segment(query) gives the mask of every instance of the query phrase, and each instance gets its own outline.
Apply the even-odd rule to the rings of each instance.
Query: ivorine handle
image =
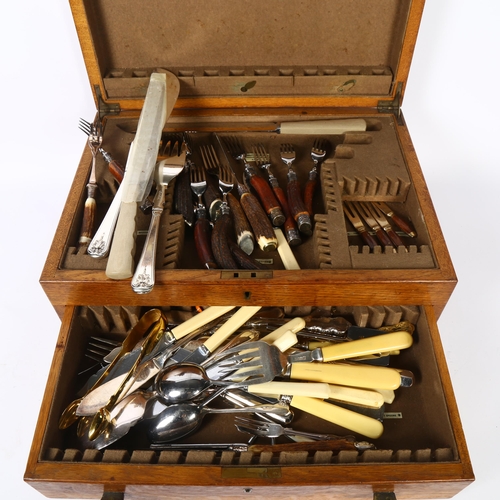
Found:
[[[292,363],[290,369],[290,378],[295,379],[319,382],[371,389],[381,389],[394,390],[400,387],[401,381],[401,377],[398,371],[392,368],[359,364],[355,365],[350,364],[334,363],[329,364],[321,363]]]
[[[383,352],[408,348],[413,344],[413,336],[406,331],[400,331],[357,340],[349,342],[341,343],[327,347],[321,349],[323,360],[327,362],[332,361],[356,357]]]
[[[378,391],[337,385],[329,385],[330,393],[328,399],[359,405],[372,408],[381,408],[384,403],[384,397]]]
[[[280,127],[280,133],[284,135],[288,134],[328,135],[337,134],[343,134],[347,132],[366,131],[367,125],[365,119],[355,118],[353,119],[313,120],[309,121],[283,122]]]
[[[120,206],[120,211],[116,225],[112,244],[106,268],[106,274],[108,278],[118,280],[132,277],[134,270],[134,258],[136,230],[137,202],[122,202]]]
[[[359,413],[342,408],[330,403],[317,399],[301,396],[294,396],[290,404],[293,407],[314,415],[318,417],[340,426],[373,439],[378,438],[383,434],[383,426],[381,422],[375,419],[366,416]]]
[[[232,317],[221,326],[204,344],[205,348],[210,352],[213,352],[218,347],[231,335],[255,314],[261,309],[261,306],[244,306],[234,313]]]
[[[328,384],[324,383],[292,382],[281,382],[274,381],[265,383],[249,385],[246,390],[252,394],[271,395],[275,395],[279,396],[283,395],[294,396],[307,396],[311,398],[328,399],[331,391]]]

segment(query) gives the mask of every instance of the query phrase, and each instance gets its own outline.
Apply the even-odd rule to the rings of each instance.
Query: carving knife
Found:
[[[126,165],[121,198],[120,211],[115,227],[113,240],[106,269],[106,275],[112,279],[121,279],[130,278],[134,271],[134,258],[137,204],[143,201],[156,161],[162,131],[169,113],[172,109],[179,91],[179,82],[173,74],[167,73],[152,73],[143,108],[140,116],[136,135]]]

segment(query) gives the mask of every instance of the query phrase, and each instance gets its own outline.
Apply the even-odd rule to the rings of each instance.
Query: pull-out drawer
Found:
[[[149,307],[76,307],[68,306],[65,313],[24,479],[45,496],[67,498],[197,498],[204,496],[211,498],[374,498],[442,498],[452,496],[470,483],[474,478],[435,319],[434,309],[426,306],[367,307],[363,306],[321,308],[322,313],[342,315],[355,325],[378,328],[407,320],[415,326],[412,346],[390,357],[390,367],[412,371],[414,378],[413,386],[397,388],[393,403],[385,405],[383,415],[383,434],[374,440],[355,434],[356,441],[368,441],[376,447],[371,449],[341,450],[319,448],[307,451],[259,450],[251,447],[246,450],[152,450],[140,425],[109,447],[99,450],[84,445],[77,439],[75,425],[64,430],[58,428],[59,416],[73,399],[90,372],[81,373],[90,363],[84,355],[90,336],[121,338]],[[245,441],[249,436],[238,432],[234,425],[234,415],[207,415],[198,431],[180,442],[211,443],[231,443]],[[344,435],[352,432],[299,410],[294,410],[293,428]],[[289,316],[314,314],[317,308],[299,307],[272,308]],[[190,308],[159,308],[169,317],[189,315]]]

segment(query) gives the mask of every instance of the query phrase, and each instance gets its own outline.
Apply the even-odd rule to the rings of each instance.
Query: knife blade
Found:
[[[137,204],[144,199],[145,193],[155,165],[162,131],[167,118],[167,94],[170,99],[172,109],[178,94],[179,83],[175,75],[168,73],[152,73],[142,111],[140,116],[136,135],[134,139],[134,145],[129,154],[126,165],[119,213],[106,269],[107,278],[120,279],[130,278],[134,271],[134,258]]]

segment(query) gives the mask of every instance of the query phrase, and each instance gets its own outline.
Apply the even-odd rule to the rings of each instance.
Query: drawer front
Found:
[[[378,328],[392,324],[397,320],[406,320],[415,325],[413,345],[396,356],[391,356],[391,366],[411,371],[414,375],[414,386],[397,388],[395,401],[384,408],[384,432],[380,438],[370,440],[377,448],[364,450],[268,451],[219,451],[196,449],[188,451],[150,450],[139,427],[107,449],[98,450],[84,447],[76,440],[75,425],[63,431],[58,429],[58,420],[66,405],[74,399],[84,376],[78,374],[86,365],[84,354],[90,335],[122,336],[148,308],[134,307],[67,307],[65,314],[24,479],[46,496],[65,498],[119,498],[123,494],[128,498],[192,498],[204,495],[211,498],[268,497],[282,498],[298,496],[305,498],[385,498],[381,494],[394,494],[399,498],[441,498],[454,495],[474,479],[432,307],[413,306],[332,308],[336,315],[341,314],[358,325]],[[242,441],[244,435],[234,430],[233,415],[209,415],[200,429],[197,439]],[[345,429],[295,409],[294,425],[316,431],[345,434]],[[186,308],[163,308],[167,317],[186,318]],[[302,315],[315,311],[302,307],[281,309],[290,315]],[[358,440],[367,438],[356,434]]]

